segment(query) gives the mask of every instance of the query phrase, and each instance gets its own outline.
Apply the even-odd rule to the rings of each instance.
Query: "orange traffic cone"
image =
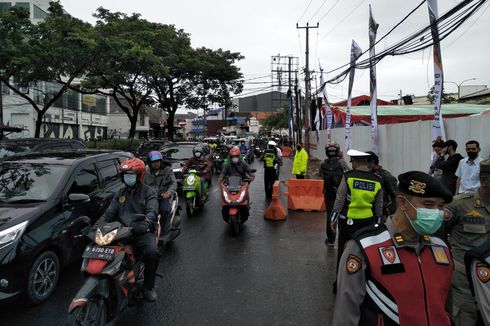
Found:
[[[273,186],[272,202],[271,202],[270,206],[266,209],[264,213],[264,217],[265,219],[274,220],[285,220],[287,215],[287,211],[280,199],[279,190],[279,181],[276,181]]]

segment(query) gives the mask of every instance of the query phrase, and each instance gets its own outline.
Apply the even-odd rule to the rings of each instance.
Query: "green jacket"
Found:
[[[308,159],[308,155],[304,148],[303,148],[299,151],[296,150],[294,158],[293,165],[292,174],[295,175],[306,175],[307,169]]]

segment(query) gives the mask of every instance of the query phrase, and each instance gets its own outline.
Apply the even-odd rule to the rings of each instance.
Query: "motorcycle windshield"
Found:
[[[227,187],[230,192],[237,192],[240,190],[242,182],[242,178],[239,176],[229,176],[228,179]]]

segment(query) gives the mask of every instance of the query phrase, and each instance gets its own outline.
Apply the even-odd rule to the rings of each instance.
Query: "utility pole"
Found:
[[[3,82],[0,81],[0,140],[2,140],[4,135],[3,130],[4,125],[3,120]]]
[[[309,26],[309,23],[306,24],[306,26],[299,26],[296,24],[297,29],[306,29],[306,43],[305,58],[306,62],[305,75],[305,104],[303,108],[303,115],[305,134],[305,145],[304,147],[307,152],[309,152],[309,116],[308,112],[311,100],[310,80],[309,63],[309,29],[314,29],[319,28],[319,23],[317,22],[316,26]]]

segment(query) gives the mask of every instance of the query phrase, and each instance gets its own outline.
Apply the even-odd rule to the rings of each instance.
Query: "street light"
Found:
[[[444,83],[451,83],[456,85],[458,89],[458,100],[459,100],[461,96],[460,95],[460,88],[462,84],[468,81],[476,80],[478,78],[469,78],[471,79],[464,80],[458,84],[454,82],[450,81],[444,81]]]

